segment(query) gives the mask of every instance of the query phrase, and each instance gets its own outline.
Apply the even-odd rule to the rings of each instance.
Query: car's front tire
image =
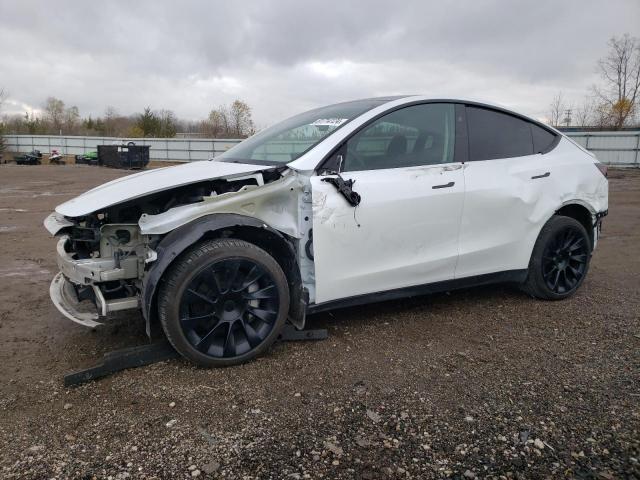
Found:
[[[528,276],[523,286],[523,290],[529,294],[540,299],[557,300],[566,298],[574,294],[583,282],[588,271],[592,249],[589,237],[583,225],[573,218],[555,215],[543,227],[535,244],[528,269]]]
[[[164,279],[158,297],[158,314],[167,338],[178,352],[196,364],[207,367],[226,366],[243,363],[265,352],[277,338],[286,321],[289,305],[289,289],[287,279],[278,262],[264,250],[250,243],[235,239],[219,239],[200,243],[176,260]]]

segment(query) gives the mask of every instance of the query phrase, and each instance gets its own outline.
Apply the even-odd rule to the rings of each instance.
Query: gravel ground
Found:
[[[43,218],[59,203],[95,185],[127,173],[119,171],[77,166],[0,167],[0,478],[224,478],[228,479],[377,478],[570,478],[615,479],[640,477],[640,257],[640,171],[611,171],[610,213],[586,283],[574,297],[562,302],[538,302],[509,287],[493,286],[336,311],[309,317],[310,326],[329,328],[329,341],[277,344],[268,356],[239,367],[205,371],[178,359],[128,371],[70,390],[61,385],[64,373],[94,364],[105,351],[145,342],[140,316],[127,316],[119,324],[92,332],[65,320],[48,301],[48,283],[55,272],[54,241],[41,226]]]

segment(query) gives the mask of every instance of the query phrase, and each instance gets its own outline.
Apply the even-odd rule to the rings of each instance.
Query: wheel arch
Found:
[[[199,218],[172,231],[163,238],[156,248],[157,258],[144,276],[141,296],[142,312],[146,322],[146,334],[151,337],[153,325],[157,324],[157,292],[165,274],[174,261],[193,245],[204,240],[220,238],[234,238],[247,241],[263,249],[275,259],[283,270],[288,280],[290,291],[290,299],[289,318],[296,324],[304,320],[304,310],[302,285],[295,247],[291,238],[256,218],[236,214],[218,213]]]
[[[555,211],[554,215],[559,215],[573,218],[583,225],[588,235],[591,247],[593,250],[594,240],[594,225],[595,211],[585,202],[578,200],[572,200],[563,203],[563,205]]]

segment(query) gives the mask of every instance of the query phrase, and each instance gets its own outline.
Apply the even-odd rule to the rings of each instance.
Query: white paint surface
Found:
[[[154,193],[184,185],[227,176],[259,171],[272,167],[265,166],[209,161],[199,161],[177,166],[148,170],[111,181],[95,188],[56,207],[56,212],[68,217],[76,217],[85,215],[113,205]]]
[[[355,210],[334,187],[317,176],[311,178],[313,193],[313,228],[316,281],[316,303],[362,294],[445,280],[453,278],[458,252],[457,238],[464,198],[464,180],[462,164],[451,164],[343,173],[343,178],[356,180],[353,189],[362,196],[362,203]],[[431,187],[454,182],[453,187],[437,189]]]

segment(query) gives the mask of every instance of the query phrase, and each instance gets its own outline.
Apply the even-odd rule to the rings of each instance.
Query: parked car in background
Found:
[[[530,118],[497,106],[465,100],[407,96],[359,100],[323,107],[290,118],[247,139],[215,159],[139,173],[107,183],[61,205],[44,221],[48,231],[60,237],[57,247],[58,274],[51,283],[50,296],[62,315],[93,328],[119,310],[141,309],[149,333],[160,327],[178,352],[198,365],[219,366],[244,362],[267,350],[287,321],[303,329],[306,313],[494,282],[513,282],[538,299],[559,300],[574,294],[584,281],[608,204],[606,169],[594,156],[557,131]]]

